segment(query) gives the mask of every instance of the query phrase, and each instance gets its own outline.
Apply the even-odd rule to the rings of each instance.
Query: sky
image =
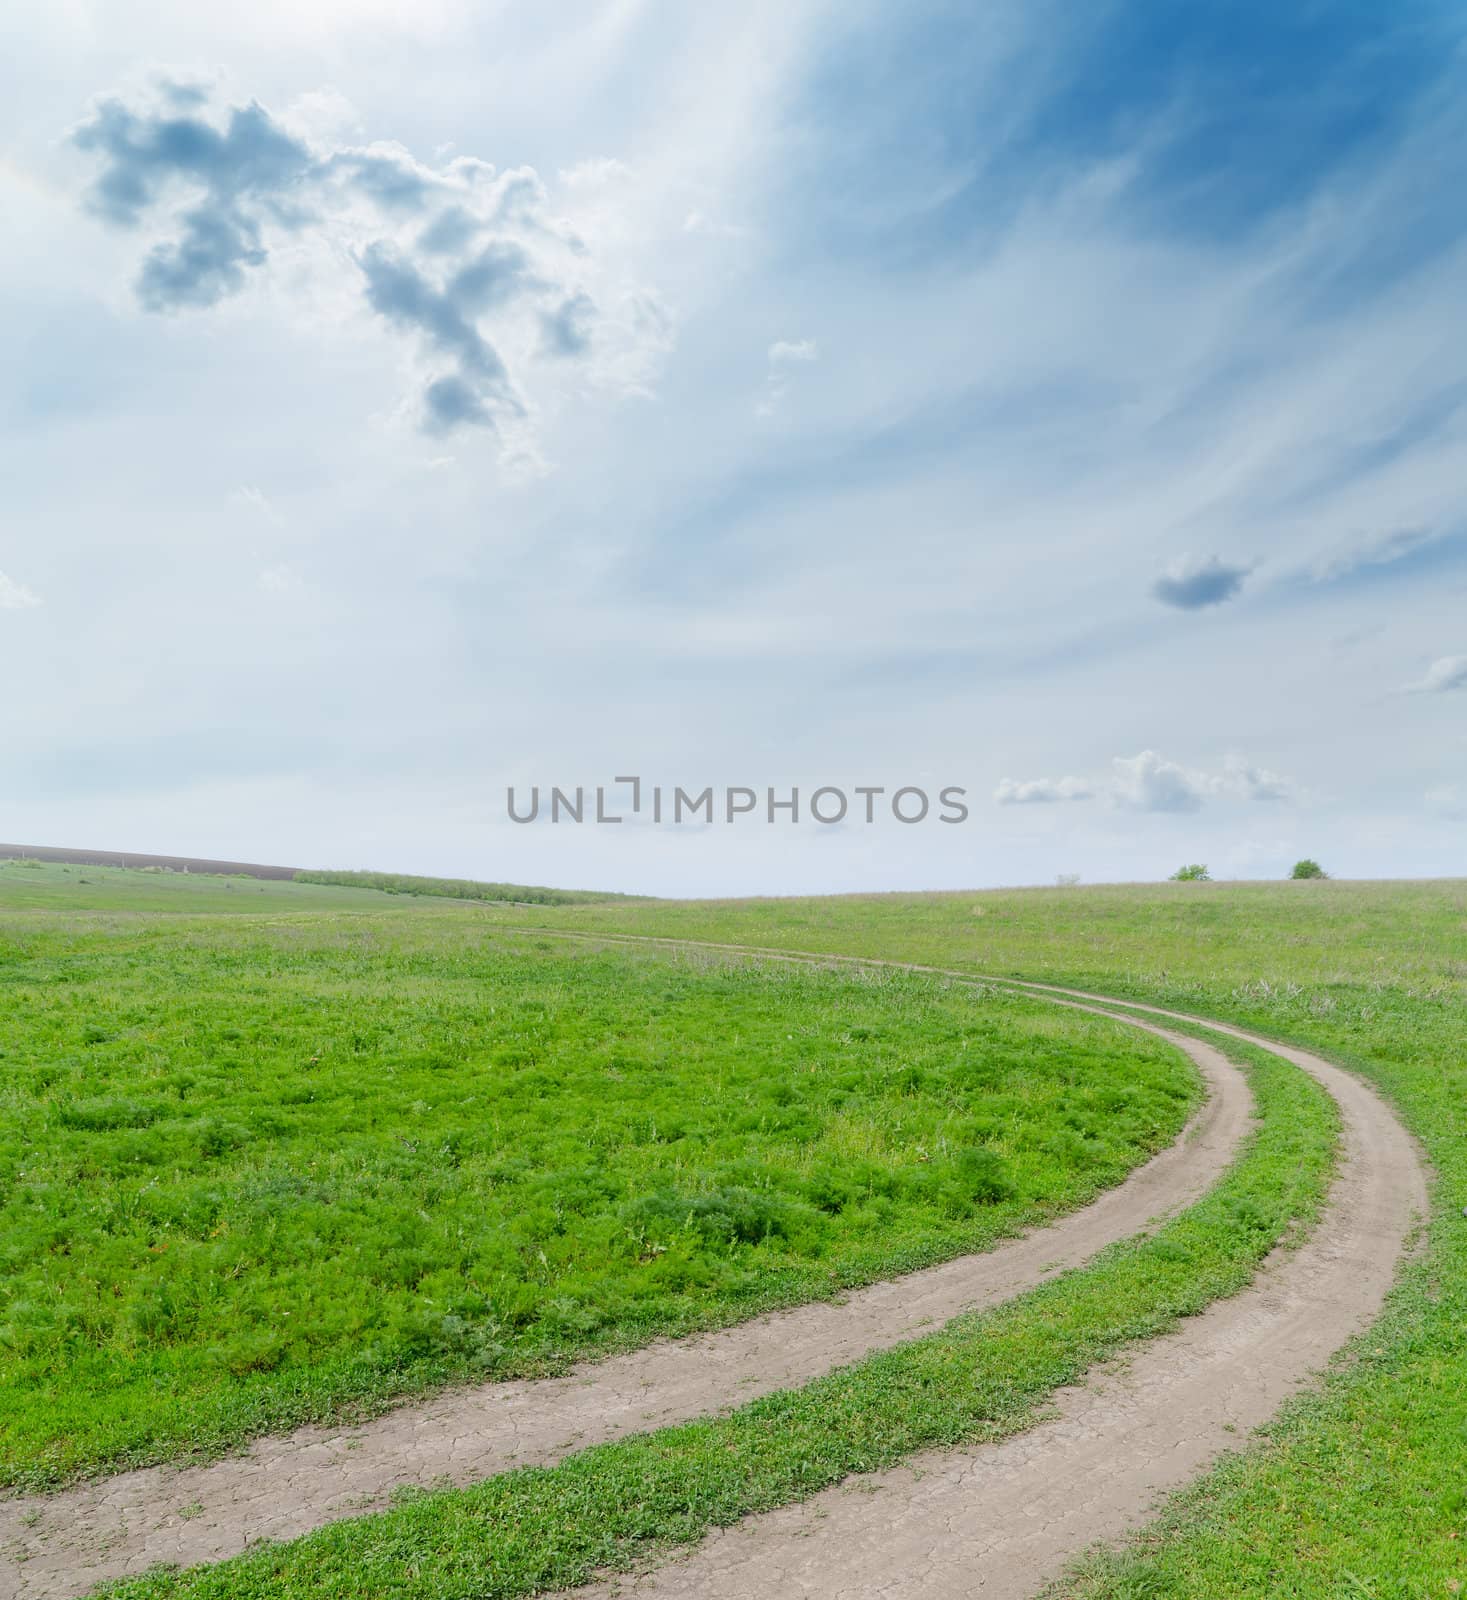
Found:
[[[1223,878],[1277,878],[1305,854],[1345,878],[1467,874],[1467,10],[1437,1],[1232,4],[755,0],[732,8],[624,0],[263,0],[241,11],[162,0],[10,0],[0,53],[0,408],[0,837],[8,841],[431,873],[675,895],[835,892],[1160,878],[1194,860]],[[755,791],[752,815],[655,822],[614,778],[665,788]],[[549,787],[601,786],[618,825],[548,821]],[[888,800],[904,786],[933,797],[925,821],[896,821]],[[822,786],[850,798],[842,821],[815,822],[807,801]],[[510,820],[509,789],[545,800],[535,824]],[[768,790],[804,797],[799,819],[765,813]],[[963,788],[967,818],[942,822],[936,792]],[[883,789],[866,822],[855,788]]]

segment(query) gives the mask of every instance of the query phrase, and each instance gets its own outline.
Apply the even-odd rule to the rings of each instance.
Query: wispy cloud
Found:
[[[178,7],[89,7],[81,32],[54,5],[21,22],[2,181],[16,221],[3,264],[13,457],[3,563],[47,602],[0,617],[12,675],[65,597],[73,671],[43,674],[22,708],[39,751],[61,726],[105,739],[126,694],[155,729],[185,735],[223,703],[340,750],[345,781],[307,805],[264,807],[245,789],[172,812],[247,836],[279,814],[281,856],[418,859],[427,839],[445,870],[493,870],[478,823],[500,753],[562,774],[636,750],[668,770],[796,769],[806,755],[891,780],[959,750],[991,814],[960,851],[918,829],[895,850],[808,866],[716,837],[699,869],[561,830],[524,873],[672,892],[864,886],[1150,873],[1152,842],[1176,827],[1215,864],[1248,829],[1353,870],[1431,871],[1448,860],[1453,828],[1422,809],[1423,790],[1465,782],[1445,714],[1467,691],[1385,697],[1453,649],[1467,570],[1464,13],[1433,0],[1393,7],[1239,7],[1223,47],[1205,9],[1120,2],[1061,29],[1032,5],[831,7],[826,0],[672,9],[590,0],[573,30],[546,8],[512,8],[488,30],[480,7],[366,3],[190,11],[190,51],[252,78],[114,93],[110,124],[83,97],[176,45]],[[287,101],[278,66],[350,62],[368,117],[323,90]],[[243,639],[208,598],[243,591],[257,626]],[[237,484],[260,484],[285,518],[222,501]],[[797,679],[806,713],[772,726],[766,708]],[[276,567],[309,577],[297,599],[255,585]],[[85,150],[54,142],[73,113],[96,125]],[[573,469],[510,480],[531,453]],[[154,780],[176,794],[189,771],[182,757]],[[1330,794],[1298,820],[1279,797]],[[584,686],[616,682],[615,720]],[[390,777],[398,812],[370,797]]]
[[[778,340],[771,344],[767,353],[768,368],[763,394],[756,408],[756,414],[762,417],[772,416],[781,409],[787,397],[792,369],[811,364],[819,360],[819,350],[815,339],[804,338],[795,340]]]
[[[1089,800],[1095,796],[1095,788],[1083,780],[1069,776],[1056,779],[1043,778],[1023,781],[1008,779],[1001,780],[995,792],[994,800],[1001,805],[1046,804],[1073,801]]]
[[[1390,530],[1364,539],[1351,539],[1339,547],[1324,554],[1312,565],[1307,574],[1312,581],[1328,583],[1374,568],[1387,567],[1416,553],[1434,542],[1438,536],[1428,529],[1414,528]]]
[[[285,527],[285,520],[273,503],[257,485],[242,485],[233,492],[231,499],[237,504],[248,508],[262,517],[274,527],[281,528]]]
[[[1437,658],[1429,667],[1422,678],[1405,686],[1404,692],[1422,694],[1444,693],[1467,687],[1467,654]]]
[[[35,608],[41,604],[40,598],[28,587],[14,580],[4,573],[0,571],[0,609],[14,610]]]

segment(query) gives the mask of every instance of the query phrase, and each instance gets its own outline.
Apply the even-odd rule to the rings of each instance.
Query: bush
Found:
[[[1195,863],[1182,866],[1171,875],[1170,881],[1179,881],[1188,882],[1195,881],[1208,882],[1212,881],[1208,868],[1205,864]]]
[[[1291,879],[1295,880],[1318,879],[1325,879],[1329,876],[1316,860],[1305,858],[1295,863],[1290,874]]]

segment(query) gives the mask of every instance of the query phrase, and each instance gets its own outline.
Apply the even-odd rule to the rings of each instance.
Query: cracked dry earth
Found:
[[[1181,1047],[1199,1067],[1208,1092],[1203,1105],[1177,1140],[1083,1209],[993,1249],[852,1292],[838,1302],[803,1305],[708,1335],[656,1343],[639,1351],[579,1367],[563,1378],[490,1384],[454,1390],[352,1427],[312,1427],[254,1443],[244,1455],[204,1465],[139,1469],[54,1494],[0,1500],[0,1593],[19,1600],[65,1600],[106,1579],[140,1572],[158,1561],[186,1565],[218,1561],[259,1540],[295,1537],[330,1521],[385,1508],[400,1486],[466,1485],[515,1466],[550,1463],[579,1448],[737,1406],[765,1393],[799,1384],[931,1329],[964,1311],[998,1305],[1193,1202],[1222,1175],[1252,1121],[1251,1098],[1239,1070],[1206,1043],[1131,1019]]]

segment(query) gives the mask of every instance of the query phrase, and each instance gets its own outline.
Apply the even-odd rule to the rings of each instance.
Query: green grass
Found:
[[[1417,883],[1191,884],[619,908],[613,916],[586,908],[557,915],[557,924],[866,954],[1069,983],[1215,1016],[1318,1050],[1377,1084],[1419,1138],[1437,1173],[1426,1253],[1406,1270],[1382,1320],[1358,1346],[1359,1359],[1313,1396],[1289,1407],[1263,1444],[1211,1474],[1132,1550],[1097,1564],[1058,1592],[1087,1600],[1238,1600],[1261,1596],[1306,1600],[1444,1596],[1467,1591],[1467,1126],[1467,881]]]
[[[576,891],[518,884],[419,876],[359,870],[303,870],[294,874],[296,883],[368,888],[390,894],[541,905],[566,905],[630,899],[634,897],[603,891]]]
[[[363,914],[449,919],[453,928],[549,926],[699,938],[890,958],[1075,984],[1213,1015],[1317,1049],[1379,1084],[1423,1142],[1438,1174],[1425,1253],[1405,1273],[1384,1317],[1322,1391],[1291,1406],[1266,1439],[1207,1477],[1129,1552],[1105,1559],[1057,1591],[1086,1600],[1283,1596],[1296,1600],[1457,1594],[1467,1578],[1467,1221],[1467,883],[1367,884],[1334,882],[1128,886],[823,900],[537,906],[428,904],[340,889]],[[562,1567],[613,1560],[792,1495],[913,1446],[1005,1426],[1001,1388],[986,1387],[981,1409],[957,1372],[932,1378],[915,1396],[884,1363],[903,1357],[895,1351],[822,1400],[831,1431],[794,1396],[766,1400],[744,1417],[695,1427],[762,1429],[768,1454],[725,1477],[721,1457],[669,1436],[596,1453],[549,1474],[499,1479],[470,1497],[427,1498],[386,1519],[342,1526],[211,1576],[159,1581],[139,1593],[375,1593],[395,1559],[423,1595],[514,1593],[566,1532]],[[120,912],[90,917],[83,908],[104,903],[92,886],[47,892],[79,915],[19,912],[7,931],[53,922],[113,937],[149,922]],[[485,1562],[509,1588],[464,1587]],[[813,1467],[779,1466],[787,1438]],[[14,880],[0,868],[0,903],[16,904]],[[273,906],[280,935],[301,920]],[[524,1517],[525,1540],[495,1517]],[[871,1410],[889,1388],[892,1410]],[[310,885],[264,886],[297,895]]]
[[[919,978],[528,941],[457,905],[403,906],[385,898],[374,912],[279,917],[0,912],[0,1482],[35,1485],[91,1470],[200,1452],[456,1379],[556,1371],[574,1356],[729,1321],[968,1251],[1083,1202],[1175,1135],[1197,1095],[1192,1066],[1159,1040],[1022,997]]]
[[[190,915],[218,913],[265,915],[347,909],[389,908],[395,903],[384,893],[366,888],[171,871],[9,859],[0,862],[0,908],[10,910],[63,911],[83,914],[112,912],[121,915],[171,912]]]
[[[118,1600],[322,1600],[366,1594],[410,1600],[506,1600],[581,1582],[603,1568],[620,1568],[757,1511],[798,1500],[850,1475],[892,1464],[922,1448],[989,1439],[1024,1426],[1053,1388],[1246,1282],[1262,1255],[1293,1222],[1314,1216],[1330,1169],[1336,1130],[1332,1104],[1312,1082],[1276,1058],[1224,1043],[1250,1072],[1261,1115],[1260,1127],[1222,1182],[1206,1198],[1153,1236],[1116,1245],[1091,1263],[989,1313],[958,1318],[937,1334],[896,1348],[802,1388],[762,1399],[723,1419],[703,1421],[592,1449],[551,1468],[515,1471],[465,1491],[423,1495],[384,1515],[335,1524],[287,1545],[262,1547],[218,1567],[152,1574],[108,1590]]]

